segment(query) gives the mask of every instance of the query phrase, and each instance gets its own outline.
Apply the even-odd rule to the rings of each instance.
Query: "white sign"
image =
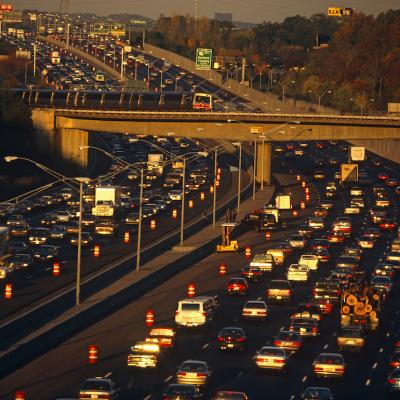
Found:
[[[350,149],[350,157],[352,161],[364,161],[365,159],[365,147],[361,147],[351,146]]]

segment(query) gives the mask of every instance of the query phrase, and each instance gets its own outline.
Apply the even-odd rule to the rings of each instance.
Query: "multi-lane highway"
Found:
[[[346,246],[354,246],[359,235],[371,225],[369,212],[376,200],[371,186],[364,186],[362,196],[365,206],[356,214],[350,216],[353,226],[353,234],[342,244],[329,244],[329,262],[321,264],[306,283],[292,283],[294,301],[289,305],[269,304],[270,314],[266,322],[247,321],[240,318],[244,301],[251,299],[265,299],[268,282],[275,278],[285,279],[287,267],[311,248],[313,239],[327,237],[328,229],[337,216],[343,215],[344,207],[350,204],[350,188],[340,188],[324,222],[325,228],[321,231],[313,231],[304,250],[294,249],[286,258],[284,265],[276,267],[258,283],[250,282],[248,297],[229,296],[224,292],[227,279],[240,275],[240,269],[249,263],[243,252],[236,254],[214,254],[171,279],[136,301],[73,337],[61,345],[4,379],[0,386],[1,398],[11,399],[16,389],[24,389],[28,399],[78,398],[81,384],[89,377],[108,376],[120,387],[120,399],[152,399],[160,398],[166,386],[176,381],[177,367],[187,359],[206,361],[212,369],[211,379],[204,392],[204,398],[209,399],[216,390],[244,391],[250,399],[295,399],[306,386],[325,386],[331,389],[336,399],[361,398],[387,398],[386,379],[390,369],[389,358],[393,351],[395,334],[399,328],[398,289],[396,285],[384,303],[379,330],[375,332],[367,332],[365,350],[362,354],[343,352],[346,365],[344,378],[316,378],[313,374],[313,361],[322,352],[338,353],[336,339],[340,330],[339,306],[335,304],[333,315],[323,315],[320,325],[320,336],[304,339],[301,351],[289,359],[287,369],[282,373],[256,369],[253,358],[259,348],[266,344],[272,344],[276,334],[290,326],[290,319],[298,303],[310,300],[315,282],[322,277],[328,277]],[[177,329],[176,346],[165,353],[158,370],[134,370],[127,367],[126,360],[131,345],[147,336],[148,330],[144,322],[147,309],[154,309],[156,325],[173,326],[177,302],[185,296],[188,282],[195,282],[197,293],[218,295],[220,306],[212,324],[205,330]],[[338,169],[336,162],[347,162],[347,154],[335,144],[310,144],[308,148],[303,148],[305,154],[284,151],[277,153],[274,159],[275,172],[282,168],[309,175],[311,201],[298,218],[286,212],[282,214],[289,224],[286,230],[271,231],[271,239],[267,242],[263,233],[249,232],[239,238],[241,246],[251,246],[252,253],[263,252],[290,237],[324,199],[325,187]],[[368,280],[376,264],[385,258],[395,233],[384,229],[372,250],[365,250],[358,269],[365,272]],[[221,352],[217,350],[217,333],[225,326],[237,326],[244,329],[248,338],[248,347],[243,351]],[[376,167],[368,160],[363,163],[362,172],[375,182],[379,173],[389,173],[392,178],[399,179],[396,165]],[[386,213],[398,222],[398,201],[395,189],[384,185],[392,202]],[[88,365],[88,347],[91,343],[97,345],[99,350],[98,364]],[[298,184],[285,188],[300,200],[305,192]],[[228,277],[218,276],[218,266],[222,261],[228,268]],[[327,178],[313,180],[314,169],[321,169]]]

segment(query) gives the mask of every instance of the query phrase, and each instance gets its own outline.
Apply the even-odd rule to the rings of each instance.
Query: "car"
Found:
[[[311,243],[311,250],[327,249],[328,250],[330,246],[330,245],[327,239],[315,238]]]
[[[247,337],[245,332],[242,328],[236,327],[224,327],[218,334],[217,341],[217,345],[220,350],[226,350],[230,349],[235,350],[237,349],[242,350],[244,349],[247,343]]]
[[[387,218],[382,218],[378,225],[381,230],[384,231],[391,231],[395,230],[396,226],[396,223],[394,219],[393,218],[389,218],[385,217]]]
[[[298,234],[303,236],[307,238],[311,237],[313,232],[313,229],[308,226],[310,225],[303,224],[301,225],[300,225],[297,231]]]
[[[374,290],[381,292],[384,292],[385,294],[389,294],[393,286],[392,280],[387,276],[375,276],[370,280],[370,284]]]
[[[119,398],[120,390],[117,386],[111,379],[107,378],[99,377],[88,379],[83,383],[78,396],[80,400],[84,400],[103,399],[115,400]]]
[[[289,244],[294,248],[300,249],[304,248],[306,244],[306,240],[303,235],[295,234],[289,238]]]
[[[320,321],[321,319],[321,314],[322,314],[320,306],[312,303],[300,303],[297,308],[295,313],[292,316],[292,318],[304,317],[305,318],[312,318],[316,320],[316,321]]]
[[[382,197],[384,196],[377,198],[376,197],[375,204],[378,207],[386,208],[384,207],[389,207],[391,205],[391,201],[390,201],[389,197]]]
[[[272,369],[282,371],[286,367],[288,360],[288,356],[284,349],[278,347],[268,346],[264,346],[259,349],[253,359],[257,367],[260,368]]]
[[[157,343],[161,349],[166,349],[173,348],[175,343],[175,339],[176,333],[173,328],[165,327],[153,327],[150,331],[145,341],[148,342]]]
[[[360,214],[360,208],[359,206],[354,204],[350,204],[349,206],[344,207],[344,214],[347,215],[355,215]]]
[[[228,281],[226,286],[226,290],[227,294],[231,295],[234,294],[238,294],[247,295],[248,291],[248,285],[246,279],[242,278],[231,277]]]
[[[383,161],[382,159],[378,157],[374,157],[371,161],[373,166],[376,167],[382,166],[383,165]]]
[[[394,392],[398,393],[400,390],[400,368],[396,368],[390,372],[387,379],[386,383],[388,391],[390,392]]]
[[[361,187],[357,186],[353,186],[350,190],[350,196],[361,196],[363,195],[363,191]]]
[[[155,368],[158,366],[160,359],[160,353],[161,349],[158,343],[147,341],[138,341],[131,347],[129,353],[127,357],[127,367],[146,368]]]
[[[89,232],[81,232],[81,244],[82,246],[86,246],[90,245],[93,241],[93,237],[91,233]],[[71,246],[72,245],[76,246],[79,244],[77,235],[72,235],[70,239]]]
[[[364,201],[362,197],[353,197],[350,202],[351,205],[355,205],[359,207],[360,208],[364,208],[365,206],[365,205]]]
[[[286,277],[288,281],[294,281],[307,282],[310,275],[310,269],[307,265],[301,264],[291,264],[288,268],[287,270]]]
[[[258,282],[263,279],[263,274],[260,268],[255,266],[246,266],[242,268],[241,272],[241,276],[247,280],[248,281]]]
[[[400,260],[400,252],[396,251],[389,251],[386,256],[386,260],[389,261],[395,261],[399,262]]]
[[[331,315],[333,312],[333,305],[329,300],[321,299],[314,299],[309,302],[313,305],[317,306],[320,310],[322,314],[327,315]]]
[[[291,321],[291,323],[289,329],[291,331],[299,333],[302,336],[312,336],[314,337],[319,335],[319,331],[318,322],[317,320],[313,318],[301,317],[294,317]]]
[[[326,377],[330,376],[343,377],[345,370],[346,366],[342,355],[338,353],[321,353],[316,359],[313,364],[313,371],[316,376],[321,376]]]
[[[336,343],[339,351],[347,350],[352,351],[360,351],[364,350],[365,346],[365,336],[363,328],[356,326],[347,326],[342,328],[337,337]]]
[[[61,210],[56,213],[56,222],[67,223],[70,221],[70,214],[68,211],[64,210]]]
[[[382,235],[382,234],[379,228],[375,227],[368,227],[364,229],[363,234],[363,235],[368,236],[375,239],[379,239]]]
[[[46,243],[50,236],[50,232],[49,229],[45,228],[32,228],[30,232],[29,237],[28,239],[30,244],[35,245],[42,245]]]
[[[315,170],[314,175],[314,179],[317,180],[324,180],[326,176],[324,171],[319,170]]]
[[[67,233],[66,226],[64,225],[54,224],[50,229],[50,238],[53,239],[63,239],[66,237]]]
[[[365,249],[373,249],[375,245],[375,239],[370,237],[370,236],[365,235],[361,235],[357,240],[358,245],[362,248]]]
[[[254,255],[252,260],[250,263],[250,267],[255,267],[259,268],[262,272],[271,272],[275,265],[274,257],[272,255],[263,253],[261,254],[256,254]]]
[[[332,392],[330,388],[324,387],[319,387],[311,386],[313,387],[308,387],[302,392],[301,396],[301,400],[334,400],[334,397]]]
[[[328,250],[323,248],[321,249],[312,250],[311,254],[316,255],[319,261],[324,263],[329,262],[330,258],[330,255]]]
[[[336,264],[336,268],[349,268],[354,271],[355,270],[357,269],[359,264],[359,260],[355,257],[347,255],[340,255],[337,259]]]
[[[320,207],[316,207],[314,211],[314,216],[320,218],[326,218],[328,214],[328,210],[326,208]]]
[[[332,190],[325,190],[325,191],[324,195],[327,200],[330,199],[335,198],[337,196],[337,192],[338,191],[330,189]],[[330,209],[324,206],[321,206],[321,208]]]
[[[32,266],[33,262],[33,260],[31,254],[18,254],[18,253],[10,256],[6,261],[7,267],[12,269],[15,270],[22,269],[26,269]]]
[[[383,263],[378,263],[374,269],[373,274],[375,276],[387,276],[392,279],[393,279],[394,275],[395,275],[395,271],[393,267],[391,265]]]
[[[311,229],[312,228],[314,230],[323,230],[325,227],[324,221],[322,218],[314,217],[310,217],[308,223]]]
[[[10,240],[7,244],[7,253],[13,254],[20,253],[29,253],[29,247],[25,242],[21,241]]]
[[[253,300],[251,301],[247,301],[244,306],[242,310],[242,317],[246,319],[259,320],[263,320],[265,321],[269,314],[269,310],[267,305],[265,301],[257,300]]]
[[[274,346],[284,349],[288,354],[292,354],[297,353],[300,349],[302,345],[302,339],[299,333],[291,331],[280,331],[275,337],[273,342]]]
[[[341,295],[341,288],[339,283],[333,280],[321,279],[316,282],[313,289],[313,299],[321,299],[325,301],[336,302],[340,301]]]
[[[171,190],[169,193],[169,195],[172,201],[181,201],[182,196],[182,192],[179,190]]]
[[[291,303],[292,299],[292,290],[290,282],[286,280],[271,280],[267,289],[266,293],[269,301],[274,301]]]
[[[385,183],[388,187],[396,187],[398,184],[399,183],[397,179],[393,178],[388,178]]]
[[[329,243],[332,243],[341,244],[345,242],[346,237],[342,232],[338,231],[330,231],[327,236],[327,239]]]
[[[191,400],[196,399],[201,397],[201,393],[198,387],[194,385],[186,384],[170,384],[162,391],[162,400]]]
[[[248,398],[247,394],[243,392],[233,391],[218,391],[212,396],[211,400],[248,400]]]
[[[333,166],[334,166],[338,165],[338,161],[339,162],[337,158],[333,158],[333,157],[329,159],[329,164]]]
[[[26,224],[26,221],[23,215],[19,214],[11,214],[8,218],[6,223],[8,227],[22,224]]]
[[[178,384],[191,384],[202,387],[206,385],[211,375],[211,370],[206,362],[202,361],[194,360],[185,360],[179,367],[176,376],[176,380]]]
[[[395,351],[392,355],[390,359],[389,366],[392,368],[400,368],[400,351]]]
[[[315,271],[318,269],[319,264],[319,260],[317,256],[313,254],[302,254],[298,261],[298,264],[304,265],[308,266],[310,270]]]
[[[11,237],[25,237],[29,232],[30,227],[29,226],[27,223],[21,223],[21,224],[9,226],[9,232]]]
[[[333,208],[333,202],[329,199],[326,198],[321,200],[320,205],[321,207],[326,209],[329,210]]]
[[[385,172],[381,172],[377,174],[377,180],[381,182],[386,182],[387,179],[389,179],[389,177],[387,173]]]
[[[58,256],[59,251],[57,246],[49,245],[40,245],[35,248],[33,252],[33,256],[36,261],[50,261],[54,259]]]

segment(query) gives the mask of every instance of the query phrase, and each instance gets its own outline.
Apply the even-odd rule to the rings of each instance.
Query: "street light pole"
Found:
[[[213,228],[215,228],[216,220],[216,194],[217,188],[216,184],[217,170],[217,161],[218,153],[217,149],[215,149],[214,154],[214,173],[213,192]]]
[[[142,204],[143,192],[144,176],[144,172],[143,168],[141,168],[140,173],[140,185],[139,206],[139,219],[138,226],[137,247],[136,267],[136,271],[139,271],[140,267],[141,244],[142,219]]]
[[[79,209],[78,232],[78,240],[77,261],[77,265],[76,288],[76,305],[78,306],[80,303],[80,297],[81,275],[81,260],[82,238],[82,212],[83,190],[83,182],[81,179],[79,182]]]
[[[241,194],[241,178],[242,160],[242,144],[243,143],[239,142],[239,160],[238,179],[238,185],[237,204],[237,212],[238,214],[240,210]]]
[[[264,154],[265,140],[265,136],[263,135],[262,139],[262,143],[261,160],[261,185],[260,190],[264,190]]]
[[[257,163],[257,140],[255,140],[254,143],[253,162],[253,178],[254,176],[253,183],[253,188],[252,199],[255,200],[256,188],[256,183],[255,174]]]
[[[180,238],[180,246],[183,246],[184,238],[184,222],[185,202],[185,186],[186,166],[186,157],[183,157],[183,173],[182,186],[181,205],[181,219]]]

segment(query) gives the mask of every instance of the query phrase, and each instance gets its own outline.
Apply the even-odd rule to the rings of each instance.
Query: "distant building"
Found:
[[[215,13],[214,19],[218,21],[225,21],[232,22],[233,18],[233,17],[232,13],[224,12],[217,12],[219,13]]]

